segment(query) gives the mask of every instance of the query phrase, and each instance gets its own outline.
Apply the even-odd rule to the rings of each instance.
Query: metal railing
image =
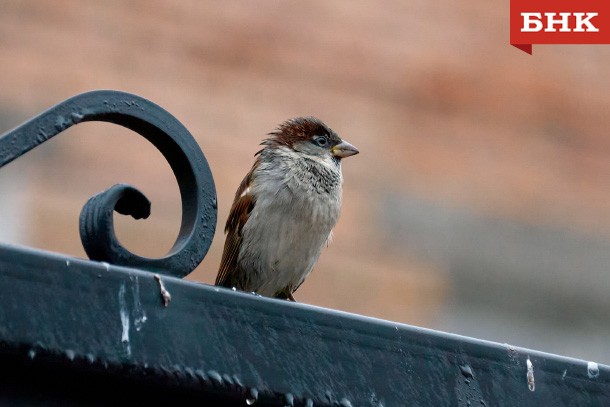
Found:
[[[0,246],[0,403],[32,403],[51,402],[74,405],[103,405],[130,402],[212,405],[375,406],[610,406],[610,367],[539,352],[276,299],[271,299],[181,280],[203,260],[213,237],[216,220],[216,196],[212,177],[203,154],[192,136],[174,117],[156,105],[137,96],[115,91],[95,91],[72,97],[0,137],[0,167],[75,124],[85,121],[107,121],[132,129],[153,143],[169,161],[178,181],[182,199],[182,226],[171,253],[159,259],[146,259],[130,253],[119,244],[113,231],[112,211],[139,217],[149,216],[149,201],[132,186],[118,185],[90,199],[82,211],[80,221],[81,239],[91,261],[22,247]]]

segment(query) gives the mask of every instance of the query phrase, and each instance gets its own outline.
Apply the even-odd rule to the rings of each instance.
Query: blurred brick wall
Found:
[[[610,85],[607,73],[610,49],[603,46],[538,46],[532,58],[508,45],[508,6],[477,0],[466,3],[407,2],[388,0],[372,3],[314,1],[310,2],[90,1],[3,0],[0,5],[0,123],[4,130],[60,100],[80,92],[100,88],[120,89],[147,97],[173,113],[194,134],[207,157],[215,177],[219,199],[219,221],[210,253],[190,279],[212,283],[224,241],[222,231],[235,188],[250,166],[259,141],[281,121],[297,115],[317,115],[363,152],[344,163],[345,187],[344,206],[333,244],[324,252],[317,268],[295,296],[301,301],[419,325],[440,326],[459,291],[442,247],[417,246],[420,236],[406,229],[396,234],[388,224],[397,216],[421,216],[422,227],[439,220],[425,211],[404,213],[401,202],[387,197],[406,196],[423,203],[456,209],[482,217],[568,233],[589,237],[604,245],[610,238],[610,138],[606,135]],[[168,165],[154,148],[128,131],[106,124],[82,124],[0,171],[0,188],[18,176],[24,184],[13,206],[27,206],[26,229],[5,240],[84,257],[78,238],[78,212],[88,197],[115,183],[128,181],[143,191],[153,201],[152,219],[141,222],[117,218],[119,236],[129,248],[143,255],[159,256],[169,249],[177,233],[180,216],[178,190]]]

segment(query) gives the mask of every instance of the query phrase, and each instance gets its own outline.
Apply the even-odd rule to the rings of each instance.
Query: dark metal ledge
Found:
[[[253,405],[452,406],[610,406],[610,368],[582,361],[310,306],[269,299],[163,276],[162,281],[172,300],[165,308],[158,283],[152,273],[18,247],[0,245],[0,402],[20,400],[29,404],[100,405],[129,401],[179,404],[209,402],[222,405]],[[528,375],[528,357],[534,371]]]

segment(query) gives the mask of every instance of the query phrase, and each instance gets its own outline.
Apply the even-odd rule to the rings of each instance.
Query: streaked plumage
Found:
[[[293,299],[292,294],[302,283],[313,268],[338,219],[341,203],[342,187],[341,158],[356,154],[358,150],[340,139],[338,135],[317,119],[309,117],[292,119],[284,123],[261,144],[265,147],[257,153],[254,165],[239,186],[225,228],[227,236],[216,284],[254,292],[264,296]]]

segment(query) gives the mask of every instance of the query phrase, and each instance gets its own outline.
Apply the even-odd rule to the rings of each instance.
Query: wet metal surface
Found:
[[[152,273],[21,248],[0,246],[0,357],[3,366],[12,366],[31,389],[41,389],[41,394],[70,396],[69,389],[78,384],[91,386],[93,394],[103,386],[126,387],[143,400],[167,397],[175,401],[221,400],[226,405],[245,405],[462,406],[610,405],[610,369],[605,366],[510,346],[473,339],[280,300],[270,299],[167,277],[163,278],[164,286],[172,295],[171,304],[166,308],[160,299],[159,285]],[[50,394],[40,374],[53,367],[53,377],[69,377],[71,382],[58,380]],[[104,392],[105,401],[116,402],[111,393]],[[531,389],[535,373],[535,392]]]
[[[163,153],[177,177],[182,199],[182,225],[175,245],[165,257],[149,260],[126,251],[115,237],[112,220],[113,211],[145,219],[150,211],[150,201],[135,188],[121,183],[91,198],[81,212],[81,240],[91,261],[25,248],[0,245],[0,405],[12,404],[43,405],[69,405],[162,404],[175,405],[304,406],[606,406],[610,405],[610,368],[591,361],[581,361],[510,346],[365,317],[181,280],[201,262],[210,245],[216,222],[216,197],[212,177],[204,156],[189,132],[170,114],[158,106],[137,96],[115,91],[94,91],[70,98],[0,137],[0,168],[78,122],[106,121],[127,127],[148,139]]]
[[[83,245],[88,256],[92,259],[109,263],[153,270],[159,273],[182,277],[193,271],[207,253],[214,235],[217,215],[216,193],[212,176],[206,160],[196,141],[185,127],[171,114],[152,102],[138,96],[118,91],[100,90],[80,94],[64,101],[0,136],[0,168],[67,129],[82,122],[95,121],[110,122],[130,129],[144,137],[156,147],[168,161],[176,177],[180,191],[182,204],[182,219],[179,234],[173,248],[166,255],[156,259],[145,258],[131,253],[121,245],[115,235],[113,223],[113,211],[139,219],[148,217],[150,213],[150,202],[142,193],[132,186],[119,184],[91,198],[84,206],[80,218],[80,232]]]

